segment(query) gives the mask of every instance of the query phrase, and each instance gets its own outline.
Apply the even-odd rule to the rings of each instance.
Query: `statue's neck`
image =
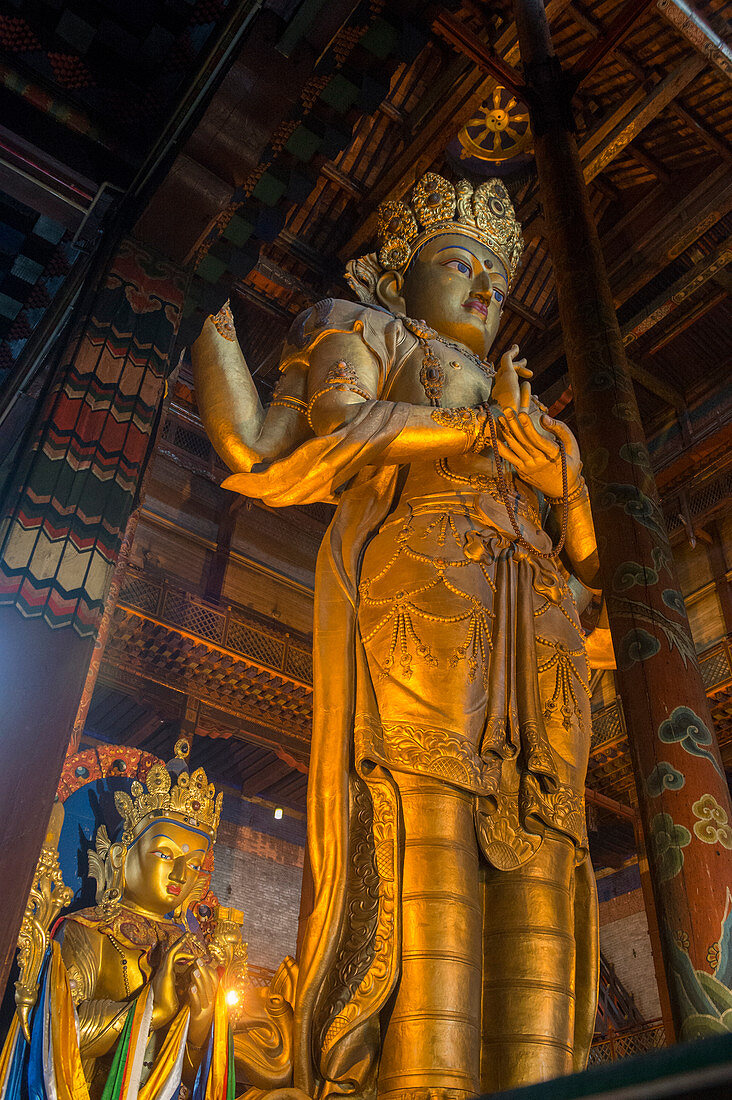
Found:
[[[130,912],[136,915],[157,923],[169,923],[169,918],[165,915],[147,908],[123,895],[121,902],[121,907]]]

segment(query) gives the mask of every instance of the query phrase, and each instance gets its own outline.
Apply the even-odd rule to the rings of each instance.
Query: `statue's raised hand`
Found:
[[[546,496],[557,498],[562,496],[562,468],[559,441],[564,445],[566,455],[568,491],[571,493],[578,483],[582,466],[577,442],[571,430],[564,424],[545,415],[541,416],[541,424],[548,434],[538,428],[530,417],[527,406],[520,406],[518,412],[508,407],[497,420],[500,436],[497,443],[499,454],[514,467],[519,476]]]
[[[208,962],[198,959],[192,971],[188,999],[191,1013],[188,1036],[188,1040],[196,1047],[200,1048],[204,1045],[208,1037],[212,1023],[215,997],[218,984],[218,974],[216,968]]]
[[[499,367],[494,380],[491,392],[492,401],[499,405],[503,410],[510,409],[517,413],[522,406],[528,409],[531,399],[531,389],[529,379],[533,378],[533,372],[527,367],[525,358],[517,359],[519,352],[519,346],[515,343],[501,358]]]
[[[153,1011],[152,1026],[154,1030],[166,1026],[178,1010],[179,1004],[176,986],[179,974],[188,965],[196,960],[188,935],[183,935],[162,954],[152,979],[153,999]]]

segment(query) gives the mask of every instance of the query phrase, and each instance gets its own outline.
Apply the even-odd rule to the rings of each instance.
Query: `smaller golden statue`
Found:
[[[276,1088],[291,1072],[291,1008],[295,964],[285,959],[270,988],[255,988],[247,978],[247,949],[241,938],[243,915],[234,909],[218,909],[210,935],[204,935],[191,913],[209,884],[204,862],[215,840],[223,800],[200,767],[190,775],[184,763],[177,779],[161,762],[150,768],[144,785],[135,779],[129,794],[118,790],[114,800],[124,824],[120,840],[111,841],[104,824],[96,831],[95,850],[89,853],[90,873],[97,881],[96,907],[71,913],[49,928],[72,894],[63,884],[56,851],[63,812],[57,803],[39,863],[19,941],[20,980],[16,983],[17,1014],[0,1057],[0,1096],[13,1100],[27,1094],[81,1100],[172,1099],[188,1089],[203,1100],[233,1100],[237,1074],[250,1087]],[[185,763],[190,748],[183,739],[176,746],[176,757]],[[42,1081],[45,1092],[32,1091]]]

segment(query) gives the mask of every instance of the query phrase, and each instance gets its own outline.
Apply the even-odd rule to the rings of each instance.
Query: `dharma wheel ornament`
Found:
[[[533,136],[531,132],[527,107],[508,89],[498,85],[494,90],[490,101],[481,105],[476,115],[470,119],[460,131],[457,138],[460,148],[459,158],[464,161],[470,158],[493,164],[502,164],[514,158],[530,152],[533,144]]]

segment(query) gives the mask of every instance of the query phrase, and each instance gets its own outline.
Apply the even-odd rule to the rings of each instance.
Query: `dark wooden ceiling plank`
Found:
[[[732,206],[732,177],[723,165],[714,172],[708,174],[693,188],[670,207],[666,204],[654,215],[654,204],[635,206],[624,220],[623,227],[632,243],[632,248],[623,250],[615,263],[609,265],[608,273],[616,305],[621,305],[664,268],[669,261],[679,255],[725,215]],[[547,371],[564,353],[563,337],[557,321],[547,332],[546,342],[532,354],[531,367],[536,379]],[[645,230],[633,226],[634,217],[641,212],[648,226]],[[603,248],[618,235],[617,226],[602,238]]]
[[[139,719],[127,732],[124,741],[125,744],[131,747],[138,747],[144,742],[165,724],[165,719],[155,713],[150,716],[149,712]]]
[[[583,54],[571,69],[571,75],[576,76],[579,86],[595,71],[605,58],[619,46],[633,29],[637,22],[654,0],[629,0],[613,18],[604,32]]]
[[[732,50],[700,13],[692,9],[681,0],[657,0],[656,8],[659,12],[707,62],[711,61],[716,67],[719,73],[728,81],[732,80]]]
[[[696,292],[719,271],[723,270],[732,260],[732,238],[727,238],[710,254],[695,264],[664,291],[659,294],[646,306],[630,320],[621,326],[621,334],[626,348],[678,308],[680,304]]]
[[[683,121],[697,133],[711,150],[717,153],[727,160],[732,159],[732,151],[728,143],[708,126],[695,110],[689,106],[680,95],[669,103],[669,111]],[[649,79],[652,75],[651,71],[626,51],[616,47],[614,55],[627,71],[642,83]],[[584,30],[596,37],[601,34],[601,24],[590,12],[581,10],[574,3],[568,3],[567,12]]]
[[[253,775],[244,780],[241,786],[240,792],[243,798],[253,795],[261,795],[285,777],[291,775],[292,769],[290,765],[280,759],[276,759]]]
[[[651,356],[665,347],[727,298],[729,292],[726,288],[722,288],[710,297],[699,303],[671,324],[664,332],[646,351],[646,356]]]
[[[698,114],[681,99],[677,98],[670,104],[670,110],[681,120],[697,133],[710,149],[718,154],[728,161],[732,160],[732,148],[721,136],[710,129],[703,121]]]
[[[660,398],[673,408],[680,411],[686,409],[686,402],[683,394],[668,382],[655,376],[652,372],[636,361],[628,358],[628,367],[632,378],[647,390]]]
[[[586,182],[590,182],[618,156],[620,152],[642,132],[688,84],[698,76],[705,64],[704,58],[695,55],[684,60],[662,79],[610,132],[602,148],[588,159],[584,166],[584,174]]]
[[[433,30],[444,38],[483,71],[489,73],[497,82],[517,95],[524,95],[524,80],[520,73],[504,60],[496,50],[478,38],[472,30],[456,17],[444,9],[438,9],[432,24]]]

